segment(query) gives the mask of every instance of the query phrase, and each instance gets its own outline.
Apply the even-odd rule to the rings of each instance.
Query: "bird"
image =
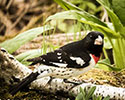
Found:
[[[32,73],[26,77],[20,82],[16,85],[11,88],[9,92],[12,95],[14,95],[19,91],[28,85],[32,82],[38,79],[49,76],[52,77],[64,79],[66,79],[77,76],[81,74],[86,72],[92,68],[93,68],[100,58],[101,55],[104,42],[104,35],[100,32],[96,31],[92,31],[88,33],[83,39],[73,42],[67,44],[54,51],[49,52],[40,56],[35,58],[29,59],[26,61],[32,62],[31,65],[40,64],[40,66],[36,67]]]

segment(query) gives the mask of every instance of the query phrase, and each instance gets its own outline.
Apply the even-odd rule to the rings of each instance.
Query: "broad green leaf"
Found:
[[[125,38],[119,38],[116,40],[115,41],[113,49],[113,53],[114,61],[116,65],[116,67],[121,68],[119,69],[125,68],[125,59],[124,61],[125,55]]]
[[[95,68],[103,69],[105,71],[113,71],[111,68],[104,64],[97,64],[96,63]]]
[[[115,38],[120,37],[118,33],[117,33],[111,29],[107,27],[107,25],[103,22],[102,22],[96,17],[86,12],[73,10],[68,10],[70,11],[66,11],[58,13],[47,18],[46,22],[53,19],[70,19],[77,20],[83,23],[88,24],[92,26],[97,28],[106,35],[110,37],[111,37]]]
[[[111,63],[109,59],[104,59],[99,61],[98,62],[98,63],[109,64],[110,66]]]
[[[79,14],[80,19],[79,20],[83,18],[84,19],[88,21],[90,21],[97,24],[101,25],[105,27],[107,27],[107,25],[95,16],[84,11],[75,11],[74,15],[75,13],[75,16],[78,16]]]
[[[74,12],[76,11],[72,10],[68,10],[70,11],[65,11],[57,13],[48,17],[45,22],[47,22],[54,19],[76,19],[76,16],[74,16]]]
[[[14,52],[23,45],[29,41],[30,41],[35,38],[40,34],[48,30],[53,29],[53,28],[47,25],[46,26],[35,28],[29,30],[22,33],[21,33],[15,37],[0,44],[0,46],[6,49],[9,53],[13,53]]]
[[[125,26],[125,0],[112,0],[111,5],[112,3],[111,7],[112,5],[113,10],[115,13],[119,18],[122,24]]]
[[[91,87],[88,91],[88,94],[86,96],[86,100],[90,100],[88,99],[91,98],[93,94],[96,89],[96,86]]]
[[[91,21],[86,21],[88,20],[81,18],[83,19],[79,20],[80,22],[91,25],[92,26],[96,27],[96,30],[98,28],[101,32],[107,36],[113,38],[117,38],[121,36],[114,31],[108,28],[98,24]]]
[[[106,9],[109,16],[112,22],[116,32],[119,34],[119,31],[121,35],[125,35],[123,31],[123,26],[117,15],[112,11],[114,10],[111,10],[111,5],[109,1],[110,0],[97,0],[103,7],[104,5],[105,10]]]
[[[84,17],[87,19],[92,21],[92,20],[97,23],[99,24],[99,23],[104,26],[108,26],[107,25],[99,20],[99,19],[92,15],[84,11],[78,7],[77,7],[71,3],[64,0],[55,0],[55,2],[57,2],[61,7],[65,6],[65,8],[63,9],[68,10],[70,10],[81,11],[82,14],[83,12]],[[64,9],[66,8],[68,9]],[[60,16],[61,16],[61,15],[60,14]]]
[[[101,21],[96,17],[84,11],[68,10],[70,11],[66,11],[57,13],[56,14],[51,16],[46,19],[46,22],[53,19],[70,19],[81,20],[79,19],[83,18],[88,21],[90,21],[97,24],[101,25],[105,27],[107,27],[107,25],[103,22]]]
[[[98,61],[98,62],[95,66],[95,68],[99,68],[102,69],[106,71],[120,71],[122,69],[117,68],[112,65],[111,64],[109,59],[105,59]]]
[[[39,49],[34,49],[36,50],[30,50],[20,54],[16,56],[16,59],[22,63],[28,65],[26,64],[30,64],[25,60],[32,58],[37,57],[43,54],[42,53],[41,51],[43,50]]]

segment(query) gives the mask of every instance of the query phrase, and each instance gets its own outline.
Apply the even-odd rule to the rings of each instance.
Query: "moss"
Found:
[[[64,94],[60,93],[62,94],[56,94],[56,95],[54,94],[46,93],[42,91],[30,90],[26,89],[24,92],[24,90],[20,92],[18,92],[15,96],[11,96],[8,92],[8,91],[11,86],[9,86],[5,83],[3,79],[0,79],[1,80],[0,89],[0,99],[6,99],[21,100],[25,100],[23,99],[27,100],[32,99],[30,98],[37,100],[41,99],[44,100],[67,100],[68,97],[64,97]],[[94,82],[94,83],[99,84],[111,85],[112,86],[121,87],[125,88],[125,70],[123,70],[119,72],[108,72],[98,69],[93,69],[89,71],[89,72],[79,76],[79,79],[84,80],[85,80],[92,78]]]
[[[86,73],[79,76],[78,78],[82,80],[86,80],[93,79],[94,83],[104,85],[102,84],[109,85],[118,87],[122,87],[125,88],[125,70],[120,70],[122,71],[116,72],[112,71],[112,72],[105,71],[101,69],[93,68],[95,69],[93,69]]]
[[[8,91],[10,87],[13,87],[11,86],[10,86],[3,81],[1,81],[0,88],[0,98],[1,100],[5,99],[6,100],[6,99],[17,100],[25,100],[23,99],[28,100],[32,100],[30,99],[34,100],[32,99],[39,100],[67,100],[68,97],[65,97],[61,95],[56,95],[48,93],[46,93],[42,91],[35,90],[31,90],[27,89],[17,93],[17,94],[13,96],[8,93],[10,91]]]

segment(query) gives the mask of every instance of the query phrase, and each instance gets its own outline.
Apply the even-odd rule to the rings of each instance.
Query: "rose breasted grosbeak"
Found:
[[[56,50],[52,52],[50,52],[41,56],[36,58],[31,59],[27,60],[32,62],[31,66],[32,65],[38,64],[36,63],[42,64],[33,71],[30,75],[25,78],[18,84],[11,89],[10,92],[13,95],[21,89],[29,84],[35,80],[41,78],[48,76],[65,79],[69,79],[68,78],[77,76],[91,69],[98,61],[102,52],[103,44],[103,40],[104,36],[102,33],[94,31],[90,32],[88,34],[84,39],[74,42],[68,44],[63,46]]]

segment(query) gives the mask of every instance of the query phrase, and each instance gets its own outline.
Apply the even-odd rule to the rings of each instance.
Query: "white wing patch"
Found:
[[[70,57],[70,59],[75,60],[77,64],[81,65],[81,67],[84,63],[85,64],[84,60],[79,57]]]
[[[65,67],[69,64],[60,63],[50,62],[53,63],[53,64],[61,67]]]
[[[61,56],[59,56],[58,59],[61,59]]]
[[[62,54],[58,52],[57,55],[60,56]]]

